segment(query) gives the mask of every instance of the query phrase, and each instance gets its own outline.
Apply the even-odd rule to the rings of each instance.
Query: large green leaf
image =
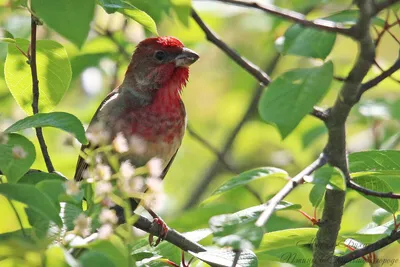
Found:
[[[196,257],[212,266],[219,267],[231,267],[235,256],[235,252],[224,249],[219,250],[212,250],[204,252],[197,253],[189,252]],[[247,250],[242,251],[240,255],[239,261],[237,262],[236,267],[258,267],[258,260],[255,254],[251,250],[245,249]]]
[[[65,178],[59,175],[54,173],[50,173],[38,171],[31,171],[33,172],[26,173],[19,181],[19,183],[22,183],[35,185],[40,182],[44,180],[56,180],[64,182],[67,180]]]
[[[7,144],[0,144],[0,169],[7,177],[8,183],[16,183],[30,168],[34,161],[36,157],[35,147],[28,139],[21,135],[17,134],[9,134]],[[19,158],[14,155],[13,150],[18,147],[22,148],[26,154],[24,158]]]
[[[336,39],[336,34],[334,33],[324,31],[295,24],[286,31],[283,38],[279,38],[277,41],[278,45],[282,47],[280,49],[283,54],[288,54],[308,57],[324,59],[328,56],[332,49]],[[283,40],[283,44],[281,43]]]
[[[284,139],[297,126],[304,116],[308,114],[316,103],[325,95],[331,83],[333,75],[333,65],[330,61],[319,67],[304,69],[297,69],[289,71],[278,77],[272,82],[262,96],[259,103],[259,111],[262,119],[269,123],[274,124],[277,126]]]
[[[290,229],[272,232],[266,233],[263,238],[259,248],[255,251],[258,252],[271,250],[283,248],[293,246],[294,244],[298,246],[303,245],[309,244],[313,244],[318,230],[317,228],[298,228],[294,229]]]
[[[51,111],[61,100],[70,84],[72,73],[70,63],[66,51],[62,45],[54,41],[48,40],[39,40],[37,43],[37,69],[39,84],[39,111],[44,112]],[[16,101],[27,114],[32,114],[32,82],[30,66],[26,63],[28,59],[17,49],[17,45],[22,51],[27,51],[29,46],[29,41],[22,39],[16,39],[16,43],[8,45],[8,52],[5,64],[5,78],[7,85]]]
[[[345,25],[354,25],[357,23],[359,16],[359,10],[344,10],[337,13],[336,13],[324,18],[325,20],[329,20],[335,22],[341,23]],[[384,27],[385,23],[386,22],[382,19],[378,17],[374,17],[372,20],[372,23],[377,26]]]
[[[135,4],[138,2],[138,0],[99,0],[99,4],[104,8],[107,13],[113,13],[117,11],[134,20],[143,26],[147,30],[158,36],[157,28],[156,24],[151,16],[150,16],[144,11],[136,7]],[[156,5],[150,5],[154,8]],[[140,2],[143,0],[139,0]]]
[[[190,25],[189,24],[189,19],[191,12],[191,6],[192,8],[191,0],[171,0],[171,4],[172,8],[176,14],[179,20],[186,26]]]
[[[96,266],[109,267],[113,267],[120,266],[115,264],[114,264],[112,260],[104,253],[99,252],[95,251],[85,251],[79,259],[82,265],[82,267],[92,267]]]
[[[25,129],[29,128],[42,127],[53,127],[61,129],[68,132],[72,134],[83,144],[87,144],[88,142],[85,135],[85,131],[82,124],[78,118],[73,115],[69,113],[63,112],[53,112],[51,113],[42,113],[29,116],[23,119],[18,121],[5,130],[6,133],[16,132]]]
[[[264,229],[259,227],[256,227],[254,223],[265,209],[265,204],[253,207],[231,214],[225,214],[212,217],[209,222],[210,228],[213,232],[214,236],[213,240],[220,246],[230,246],[234,249],[250,249],[258,247],[261,241],[263,235]],[[296,210],[301,208],[302,206],[283,201],[276,207],[276,210]]]
[[[85,246],[94,251],[99,252],[103,254],[109,258],[116,266],[128,266],[129,260],[129,255],[128,248],[124,244],[120,237],[113,235],[107,240],[97,240],[88,244],[89,245]]]
[[[377,176],[369,176],[365,175],[360,177],[353,178],[353,181],[365,188],[380,192],[391,192],[394,190],[390,187],[391,186]],[[380,207],[394,214],[398,209],[398,200],[396,199],[376,197],[367,195],[360,193],[362,195]]]
[[[289,176],[286,171],[277,168],[271,167],[262,167],[264,168],[259,168],[247,171],[244,172],[230,179],[217,188],[212,194],[206,201],[213,199],[223,193],[242,186],[247,184],[255,180],[266,178],[285,178]]]
[[[51,28],[68,39],[79,47],[81,47],[85,41],[88,35],[90,27],[90,23],[93,19],[95,6],[95,0],[83,0],[85,1],[77,0],[32,0],[31,3],[33,11]]]
[[[62,226],[62,222],[59,216],[57,208],[53,204],[49,198],[32,185],[24,184],[0,184],[0,194],[1,194],[11,199],[21,202],[25,204],[30,208],[39,213],[45,218],[55,222],[58,226]]]
[[[393,175],[400,175],[400,151],[390,150],[376,150],[374,151],[357,152],[349,155],[349,164],[350,172],[358,176],[363,173],[368,174],[374,173],[384,175],[384,174]]]

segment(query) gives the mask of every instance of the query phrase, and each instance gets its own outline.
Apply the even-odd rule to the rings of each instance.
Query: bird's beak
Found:
[[[193,51],[187,48],[183,48],[182,52],[175,58],[175,63],[177,67],[188,67],[199,59],[199,55]]]

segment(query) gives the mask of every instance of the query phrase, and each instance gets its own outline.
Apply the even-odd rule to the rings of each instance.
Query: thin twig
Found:
[[[349,262],[361,257],[367,255],[384,247],[400,239],[400,231],[396,232],[392,232],[392,234],[364,247],[360,249],[355,250],[343,256],[337,257],[336,256],[336,261],[340,266],[344,265]]]
[[[214,154],[216,155],[220,162],[224,165],[226,169],[230,171],[230,172],[237,173],[237,170],[226,161],[225,157],[226,155],[222,153],[209,142],[195,131],[189,123],[187,126],[187,130],[190,135],[196,140],[209,150]]]
[[[400,194],[396,194],[391,192],[380,192],[368,189],[359,185],[352,180],[350,178],[347,182],[347,187],[366,195],[379,197],[383,198],[400,199]]]
[[[269,84],[271,80],[267,73],[261,70],[259,67],[240,55],[231,48],[216,35],[203,21],[199,16],[193,8],[192,10],[192,17],[200,27],[206,35],[207,40],[213,43],[229,56],[233,60],[239,65],[246,70],[265,86]]]
[[[328,118],[329,114],[327,110],[323,110],[322,108],[318,107],[314,107],[311,113],[309,114],[323,121],[326,121]]]
[[[312,21],[306,19],[305,15],[294,11],[280,8],[265,2],[257,1],[252,1],[230,0],[211,0],[229,4],[257,9],[267,13],[281,17],[287,20],[293,21],[305,27],[318,29],[330,32],[339,33],[348,36],[352,36],[352,28],[347,28],[340,24],[327,20],[319,19]]]
[[[261,227],[266,224],[266,223],[279,203],[281,201],[294,189],[300,184],[304,181],[304,177],[310,174],[327,163],[327,159],[325,155],[321,154],[319,158],[295,176],[271,199],[268,202],[265,209],[256,222],[256,226]]]
[[[388,69],[382,72],[381,74],[374,78],[363,84],[362,85],[358,95],[359,98],[361,98],[362,94],[366,92],[368,90],[379,84],[381,82],[390,76],[394,73],[399,69],[400,69],[400,58],[398,58],[394,64]]]
[[[29,58],[29,62],[31,70],[32,80],[32,86],[33,98],[32,105],[33,113],[36,114],[39,112],[39,83],[37,74],[36,55],[36,47],[37,19],[31,14],[31,38]],[[35,128],[37,137],[39,142],[40,146],[47,169],[49,173],[54,172],[55,170],[49,155],[45,141],[43,135],[42,128],[40,127]]]
[[[235,255],[232,265],[232,267],[236,267],[238,262],[240,258],[241,252],[241,250],[235,250],[234,253],[235,251]]]

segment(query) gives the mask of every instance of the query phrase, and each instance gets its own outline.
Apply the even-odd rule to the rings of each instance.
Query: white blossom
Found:
[[[104,198],[105,197],[111,193],[113,189],[112,184],[109,182],[101,181],[97,183],[96,182],[95,189],[95,195],[98,197]]]
[[[161,179],[157,177],[150,177],[146,179],[146,184],[150,191],[156,193],[162,193],[163,191],[163,184]]]
[[[20,146],[14,146],[12,149],[12,153],[14,158],[17,159],[22,159],[26,158],[27,154],[27,152]]]
[[[111,224],[103,224],[98,230],[98,238],[101,239],[108,239],[113,233],[113,228]]]
[[[97,164],[94,170],[94,179],[99,180],[103,180],[107,181],[111,179],[111,176],[112,174],[110,166],[102,164]]]
[[[156,193],[152,192],[149,192],[145,194],[144,201],[144,205],[149,208],[155,211],[161,210],[164,204],[165,204],[166,196],[164,193],[160,192]]]
[[[144,183],[144,178],[140,176],[136,176],[138,177],[123,178],[120,180],[119,181],[120,190],[125,193],[129,196],[131,196],[138,193],[138,192],[142,192],[144,187],[145,181]]]
[[[75,224],[74,231],[75,233],[83,237],[88,237],[86,236],[90,235],[91,229],[91,218],[86,216],[85,214],[80,214],[74,221],[74,226]]]
[[[129,141],[130,149],[135,152],[135,153],[140,155],[145,153],[147,148],[146,142],[140,137],[136,135],[133,135],[130,139]]]
[[[124,153],[128,151],[129,149],[128,143],[126,139],[122,133],[120,131],[116,136],[112,143],[114,150],[119,153]]]
[[[126,161],[122,162],[120,166],[120,173],[121,177],[126,178],[130,178],[134,175],[135,171],[134,167],[131,164],[127,159]]]
[[[146,164],[150,174],[150,176],[155,177],[160,177],[163,171],[162,164],[162,160],[158,158],[153,158],[149,160],[147,164]]]
[[[108,223],[113,225],[117,224],[118,220],[115,210],[114,210],[103,208],[99,216],[99,220],[102,224],[106,224]]]
[[[91,142],[92,145],[99,145],[106,144],[109,142],[110,138],[110,133],[106,130],[105,129],[104,124],[100,122],[93,124],[88,130],[86,134],[87,139]]]
[[[80,188],[79,182],[75,182],[74,180],[69,180],[65,182],[66,194],[72,196],[79,194]]]

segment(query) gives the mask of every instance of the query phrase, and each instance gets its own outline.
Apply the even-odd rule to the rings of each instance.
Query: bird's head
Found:
[[[168,37],[162,37],[148,38],[139,43],[133,55],[125,77],[124,83],[128,83],[135,87],[141,91],[153,91],[166,85],[169,81],[174,80],[178,83],[184,84],[188,78],[188,69],[191,64],[198,60],[199,56],[193,51],[185,47],[182,42],[175,38],[167,36]]]

